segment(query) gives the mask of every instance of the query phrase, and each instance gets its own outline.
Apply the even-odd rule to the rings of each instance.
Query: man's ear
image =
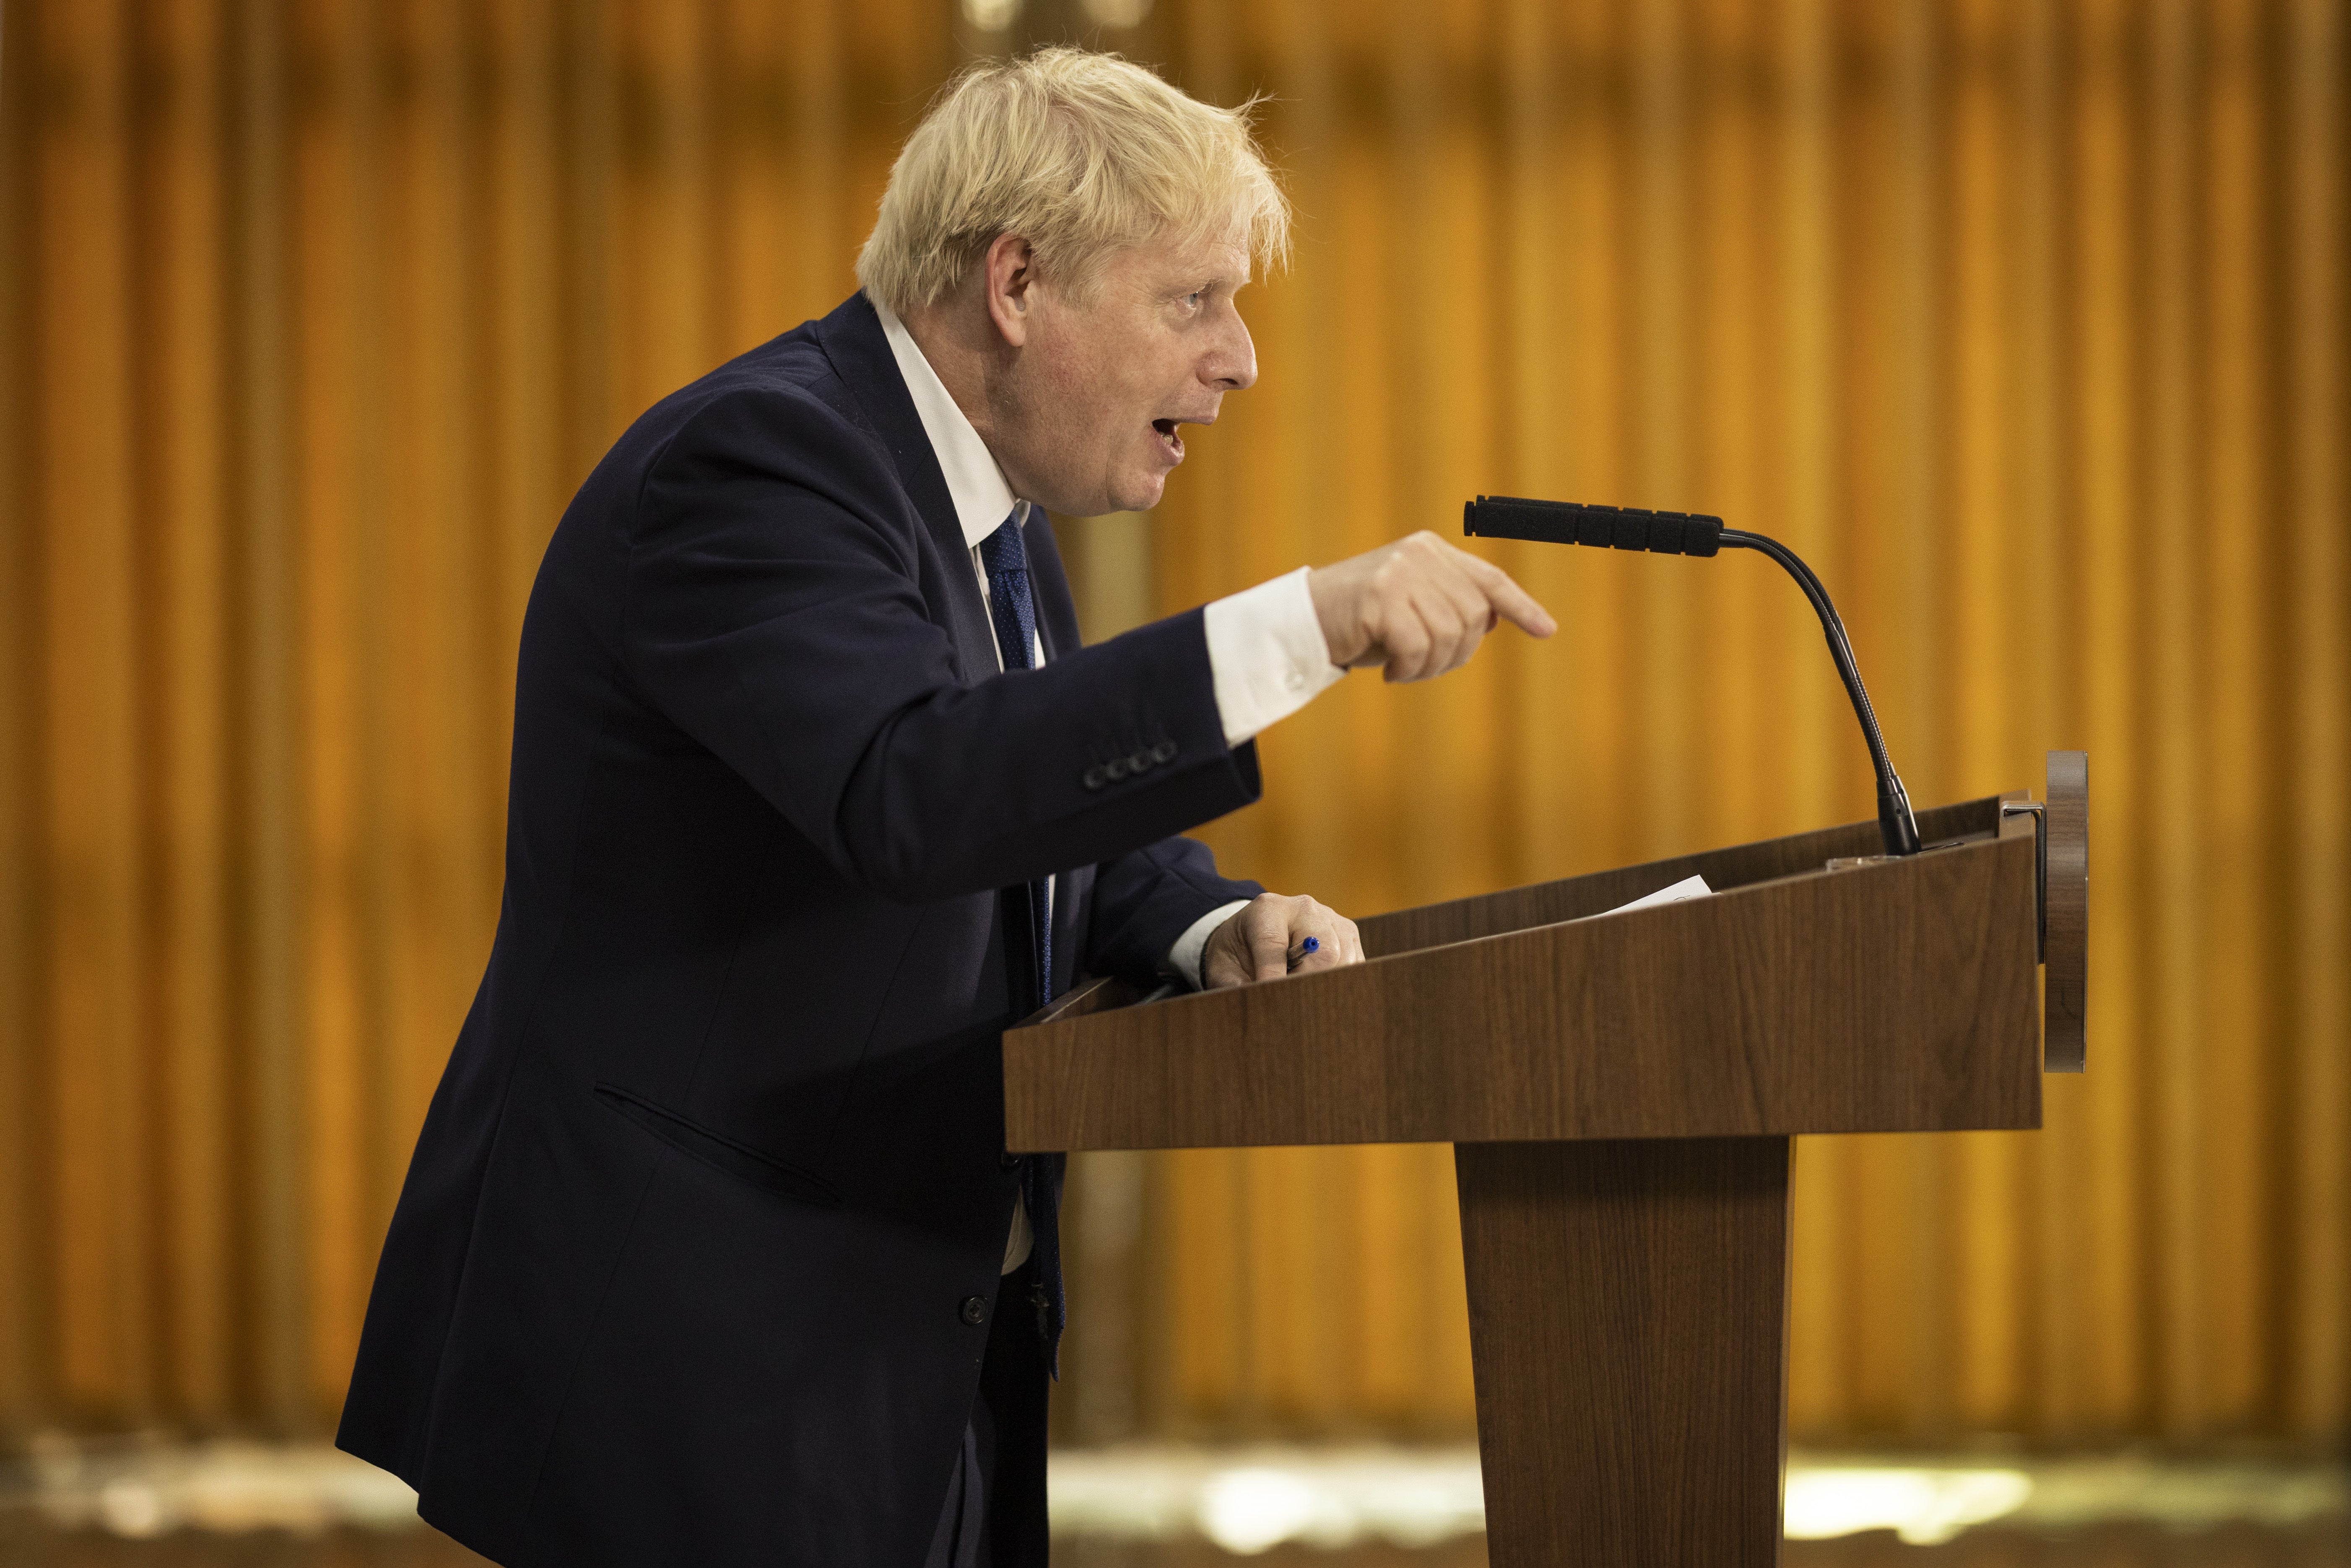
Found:
[[[987,250],[983,261],[983,284],[987,311],[998,331],[1009,347],[1024,347],[1032,323],[1034,268],[1032,247],[1025,238],[1009,234],[998,236]]]

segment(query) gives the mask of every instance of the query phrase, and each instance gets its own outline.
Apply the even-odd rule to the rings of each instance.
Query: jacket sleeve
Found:
[[[1100,864],[1093,885],[1087,956],[1089,969],[1141,977],[1155,971],[1178,938],[1200,917],[1226,904],[1254,898],[1265,891],[1260,883],[1221,877],[1208,846],[1188,838],[1172,837]]]
[[[649,467],[632,519],[622,657],[632,677],[673,721],[747,779],[848,879],[887,896],[914,902],[1000,887],[1078,864],[1114,860],[1255,800],[1260,790],[1253,747],[1225,746],[1198,610],[1157,622],[1046,664],[962,684],[949,635],[932,620],[919,587],[922,528],[880,449],[815,399],[776,389],[736,389],[694,413]]]

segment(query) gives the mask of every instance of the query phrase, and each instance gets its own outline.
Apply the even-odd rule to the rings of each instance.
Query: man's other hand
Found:
[[[1311,897],[1261,894],[1228,919],[1209,936],[1203,952],[1202,977],[1207,988],[1218,988],[1360,962],[1364,957],[1356,925]],[[1317,950],[1291,958],[1310,936],[1317,942]]]
[[[1332,664],[1344,667],[1381,665],[1388,682],[1418,681],[1444,674],[1468,662],[1485,634],[1506,619],[1535,637],[1549,637],[1558,629],[1552,616],[1503,570],[1425,530],[1379,549],[1309,573],[1308,584]]]

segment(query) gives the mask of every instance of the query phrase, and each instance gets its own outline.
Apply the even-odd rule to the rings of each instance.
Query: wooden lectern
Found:
[[[2081,753],[2051,753],[2048,800],[1990,798],[1921,814],[1925,852],[1884,861],[1873,821],[1395,913],[1362,921],[1365,964],[1138,1007],[1135,988],[1114,979],[1084,984],[1004,1038],[1007,1143],[1019,1151],[1447,1141],[1455,1144],[1490,1560],[1496,1568],[1778,1563],[1784,1455],[1791,1136],[1810,1134],[2038,1127],[2045,1043],[2050,1068],[2079,1070],[2086,917],[2086,769]],[[1697,873],[1719,895],[1588,919]]]

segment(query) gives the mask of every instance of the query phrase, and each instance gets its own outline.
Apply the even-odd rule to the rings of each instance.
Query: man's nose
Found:
[[[1258,379],[1252,338],[1238,311],[1229,308],[1225,324],[1203,368],[1203,380],[1220,390],[1246,390]]]

